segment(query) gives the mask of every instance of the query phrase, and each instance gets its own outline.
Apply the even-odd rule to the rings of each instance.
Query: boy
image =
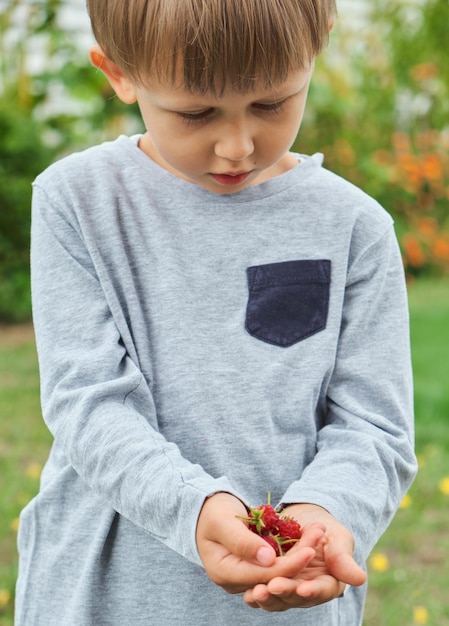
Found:
[[[102,70],[123,102],[138,102],[146,130],[141,136],[119,139],[66,158],[43,173],[34,184],[32,254],[34,317],[41,373],[43,413],[55,439],[38,496],[23,510],[19,537],[20,571],[17,588],[17,626],[177,625],[214,626],[221,623],[336,625],[361,625],[365,592],[364,560],[391,519],[415,473],[406,296],[401,260],[389,215],[362,192],[322,168],[320,155],[304,157],[289,152],[300,126],[315,58],[325,44],[336,11],[333,0],[91,0],[88,4],[97,45],[91,50],[92,63]],[[272,499],[303,526],[303,539],[282,558],[242,520],[249,505],[263,504],[270,490]]]

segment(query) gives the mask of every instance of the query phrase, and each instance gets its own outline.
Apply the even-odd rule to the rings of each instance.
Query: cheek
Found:
[[[272,128],[270,132],[265,135],[265,139],[264,152],[269,153],[283,153],[290,148],[296,139],[299,127],[299,121],[296,119],[286,121],[281,125]]]
[[[204,169],[204,164],[205,160],[204,155],[198,142],[185,139],[177,133],[173,133],[169,135],[159,131],[153,139],[153,144],[159,154],[164,160],[168,164],[179,172],[183,173],[189,176],[193,176],[200,170]]]
[[[299,132],[303,117],[304,107],[303,107],[298,111],[290,118],[286,124],[284,134],[285,142],[289,143],[289,147],[293,144],[296,139]]]

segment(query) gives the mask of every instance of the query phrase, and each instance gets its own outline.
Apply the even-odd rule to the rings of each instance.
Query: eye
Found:
[[[190,125],[200,124],[204,122],[213,114],[214,110],[213,108],[209,108],[204,110],[196,112],[177,112],[177,114],[185,124]]]
[[[278,101],[271,103],[254,103],[253,106],[254,108],[263,113],[271,114],[275,114],[281,112],[285,104],[286,100]]]

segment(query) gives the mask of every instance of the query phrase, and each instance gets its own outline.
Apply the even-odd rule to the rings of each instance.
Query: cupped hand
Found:
[[[243,597],[245,602],[252,608],[261,608],[268,611],[283,611],[293,608],[307,608],[327,602],[341,595],[344,591],[347,584],[356,586],[364,584],[367,575],[357,564],[353,557],[354,541],[351,533],[323,508],[313,505],[291,505],[285,509],[284,514],[296,518],[304,529],[302,540],[288,553],[293,555],[295,551],[301,548],[303,539],[307,538],[310,530],[317,522],[325,527],[325,532],[316,547],[315,555],[308,561],[307,566],[293,576],[276,576],[266,583],[257,585],[246,591]]]
[[[197,527],[197,544],[199,553],[206,571],[211,580],[229,593],[239,593],[256,588],[261,584],[265,586],[274,580],[296,580],[316,556],[316,549],[324,536],[324,527],[319,524],[310,524],[300,543],[285,556],[277,558],[273,549],[260,537],[248,529],[247,523],[239,518],[247,516],[247,510],[241,501],[228,493],[217,493],[207,499],[204,504],[199,517]]]

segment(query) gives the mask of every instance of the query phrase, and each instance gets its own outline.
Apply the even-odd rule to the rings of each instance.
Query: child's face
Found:
[[[313,69],[291,71],[284,82],[270,88],[261,86],[248,93],[242,94],[228,87],[220,97],[209,94],[193,93],[184,89],[165,86],[153,79],[149,88],[135,86],[114,63],[107,59],[98,45],[91,49],[91,62],[105,73],[120,98],[129,104],[137,99],[146,128],[146,132],[141,139],[139,146],[148,156],[162,167],[180,177],[218,194],[231,193],[272,178],[294,167],[298,161],[288,152],[298,132],[302,119]]]
[[[298,132],[303,116],[312,70],[291,72],[285,82],[272,88],[260,88],[244,95],[232,90],[225,90],[222,96],[194,94],[186,91],[152,84],[151,88],[134,88],[146,129],[140,143],[141,149],[159,165],[180,177],[218,194],[231,193],[272,178],[294,167],[298,161],[288,152]]]

